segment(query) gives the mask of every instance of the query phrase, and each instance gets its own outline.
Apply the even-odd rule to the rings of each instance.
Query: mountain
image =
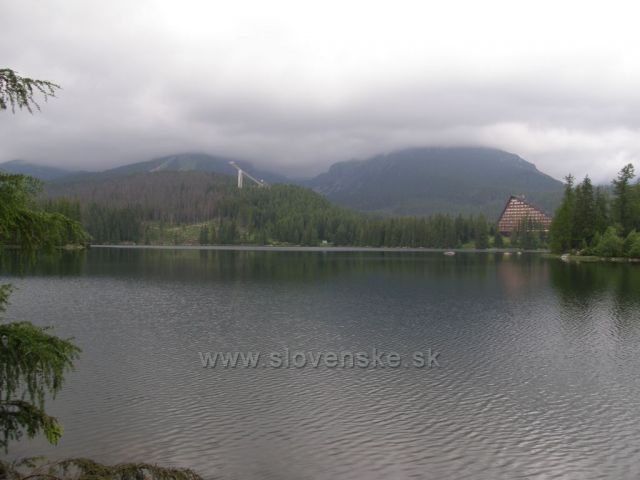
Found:
[[[94,204],[113,209],[139,208],[152,218],[179,223],[188,223],[206,219],[220,200],[237,190],[233,177],[216,174],[193,171],[159,171],[133,173],[121,176],[113,176],[93,177],[89,180],[56,182],[46,183],[42,196],[44,200],[60,198],[76,201],[85,209]]]
[[[427,215],[437,213],[484,213],[492,219],[496,219],[510,195],[524,195],[530,201],[546,211],[553,212],[562,197],[563,183],[539,171],[535,166],[516,155],[498,149],[464,147],[446,148],[429,147],[409,149],[378,156],[365,160],[354,160],[336,163],[328,171],[303,183],[338,204],[358,210],[397,215]]]
[[[544,210],[551,211],[563,192],[563,184],[537,170],[534,165],[517,156],[503,151],[483,148],[422,148],[399,151],[365,160],[343,162],[333,165],[326,173],[306,182],[316,190],[278,183],[292,183],[283,177],[260,171],[245,162],[236,162],[244,169],[271,184],[271,188],[259,188],[249,184],[241,191],[235,184],[236,172],[227,158],[198,154],[173,155],[96,173],[73,175],[46,183],[42,198],[46,207],[81,220],[96,241],[160,243],[195,242],[205,223],[221,242],[316,244],[323,241],[341,245],[454,247],[467,244],[490,227],[478,218],[455,219],[451,216],[435,216],[428,219],[391,218],[387,215],[408,215],[425,216],[436,213],[465,214],[485,213],[493,223],[511,194],[526,195],[527,199]],[[367,211],[385,215],[367,216],[353,210]],[[335,203],[349,208],[338,208]]]
[[[296,184],[314,189],[336,204],[358,210],[385,215],[428,215],[436,213],[465,214],[485,213],[491,220],[496,220],[510,195],[524,195],[531,203],[551,214],[559,203],[563,190],[562,183],[541,172],[532,164],[513,154],[501,150],[485,148],[441,148],[431,147],[402,150],[364,160],[354,160],[336,163],[326,172],[310,180],[294,181],[276,173],[259,169],[245,161],[198,153],[186,153],[167,156],[110,169],[102,172],[80,173],[61,176],[64,170],[59,169],[58,175],[34,174],[48,180],[50,192],[57,185],[67,185],[82,189],[106,179],[115,179],[143,173],[197,172],[212,173],[235,177],[237,172],[228,162],[233,161],[250,174],[271,184],[279,183]],[[35,172],[34,168],[45,168],[22,162],[17,165],[31,165],[32,169],[21,173]]]
[[[477,218],[458,218],[438,216],[429,219],[401,218],[373,219],[367,215],[336,206],[323,196],[307,188],[290,185],[274,184],[265,188],[248,184],[242,189],[237,188],[234,177],[198,171],[160,171],[142,172],[78,182],[52,182],[47,184],[41,202],[46,211],[61,213],[81,222],[96,243],[193,244],[266,244],[321,245],[325,244],[362,246],[454,248],[474,242],[487,246],[489,226]]]
[[[0,170],[13,174],[20,174],[32,176],[44,181],[54,180],[71,174],[74,172],[64,169],[36,164],[20,160],[14,160],[0,164]]]
[[[256,178],[264,180],[268,183],[290,183],[286,178],[268,171],[259,170],[248,162],[231,158],[198,153],[185,153],[166,156],[146,161],[130,164],[99,172],[85,173],[78,175],[72,175],[58,180],[62,183],[92,181],[108,178],[119,177],[142,173],[167,172],[189,172],[196,171],[233,176],[237,176],[237,170],[228,163],[233,161],[241,168]]]

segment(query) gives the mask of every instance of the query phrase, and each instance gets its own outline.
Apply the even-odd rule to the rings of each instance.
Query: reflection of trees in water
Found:
[[[640,327],[640,265],[604,263],[566,263],[536,255],[505,255],[498,253],[459,253],[453,257],[444,256],[441,252],[339,252],[220,250],[141,249],[91,249],[87,251],[59,251],[26,255],[6,250],[0,257],[0,275],[73,276],[81,275],[190,283],[215,282],[278,282],[284,284],[303,283],[313,287],[313,282],[374,278],[392,287],[402,284],[406,288],[432,289],[444,283],[467,298],[481,297],[497,286],[509,297],[526,299],[527,295],[535,295],[551,286],[560,303],[559,314],[564,323],[571,328],[585,329],[594,319],[601,323],[606,318],[616,330]]]
[[[622,303],[640,304],[640,265],[602,262],[594,263],[566,263],[536,255],[508,256],[498,253],[459,253],[454,257],[447,257],[438,252],[386,252],[364,251],[338,252],[222,250],[138,249],[100,249],[85,251],[57,251],[26,254],[15,251],[4,251],[0,256],[0,273],[15,275],[92,275],[153,277],[185,281],[221,280],[228,279],[299,281],[312,281],[339,275],[398,274],[433,277],[450,280],[461,279],[481,280],[496,277],[508,293],[550,284],[565,303],[590,302],[606,293],[613,294]]]
[[[547,284],[549,280],[549,270],[548,261],[539,255],[533,255],[527,254],[519,256],[517,255],[510,255],[496,254],[495,258],[497,277],[505,291],[508,295],[525,294],[527,289],[538,288]]]
[[[640,325],[640,265],[635,264],[603,262],[591,263],[566,263],[558,261],[549,261],[551,276],[551,283],[558,296],[564,311],[570,313],[567,318],[578,319],[583,319],[606,316],[613,320],[613,327],[617,329],[620,335],[624,331],[637,330]]]
[[[0,251],[0,275],[10,274],[19,276],[24,275],[77,275],[81,273],[85,264],[87,254],[87,250],[64,250],[55,249],[48,251],[33,251],[29,252],[17,250],[6,250]]]
[[[566,263],[553,259],[546,259],[538,255],[507,256],[497,253],[459,253],[454,257],[447,257],[438,252],[349,252],[189,250],[172,249],[99,249],[85,251],[57,251],[27,254],[6,250],[0,257],[0,273],[15,275],[87,275],[150,278],[189,282],[213,280],[231,280],[311,282],[338,276],[363,276],[374,274],[392,276],[398,274],[435,279],[470,281],[497,279],[507,293],[518,293],[550,284],[563,303],[575,306],[582,304],[587,306],[605,295],[613,295],[617,304],[638,306],[640,302],[640,265],[602,262],[594,263]]]
[[[613,293],[620,301],[640,303],[640,265],[624,263],[599,262],[595,263],[567,263],[549,260],[552,284],[555,290],[560,294],[562,299],[573,302],[577,300],[593,298],[605,293]]]
[[[186,281],[209,279],[298,282],[312,282],[339,276],[365,276],[373,274],[426,276],[455,279],[456,277],[485,276],[491,265],[491,261],[488,255],[459,255],[454,258],[446,257],[441,253],[385,252],[336,252],[228,251],[205,250],[195,251],[157,251],[147,250],[138,259],[142,274],[149,274],[149,264],[155,269],[153,275],[169,275],[173,278],[182,278]]]
[[[167,279],[187,282],[212,280],[293,281],[313,281],[343,275],[361,276],[375,273],[387,275],[401,274],[452,280],[459,279],[483,279],[497,268],[496,254],[488,253],[460,253],[454,257],[446,257],[440,252],[355,252],[261,251],[133,249],[100,249],[83,252],[58,252],[27,257],[12,251],[0,258],[0,268],[2,272],[18,275],[76,275],[80,274]]]

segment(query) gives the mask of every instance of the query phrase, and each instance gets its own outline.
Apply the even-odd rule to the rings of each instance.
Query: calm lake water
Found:
[[[0,269],[0,281],[11,281],[18,289],[4,318],[54,326],[60,335],[75,337],[84,352],[59,396],[48,407],[66,426],[62,441],[54,449],[40,439],[12,446],[11,456],[45,454],[52,457],[89,456],[106,462],[143,461],[193,468],[208,479],[640,479],[640,264],[568,264],[541,256],[461,253],[452,258],[429,252],[340,252],[95,249],[26,263],[6,256]],[[437,350],[440,367],[360,368],[203,368],[198,352],[284,352],[288,350],[311,352],[397,352],[405,360],[416,351]]]

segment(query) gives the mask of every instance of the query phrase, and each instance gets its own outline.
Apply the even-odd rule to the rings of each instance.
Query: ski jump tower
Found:
[[[256,183],[259,187],[264,187],[268,185],[263,180],[259,180],[249,174],[240,168],[233,160],[228,163],[235,168],[238,172],[237,183],[238,188],[243,189],[244,177],[246,177]]]

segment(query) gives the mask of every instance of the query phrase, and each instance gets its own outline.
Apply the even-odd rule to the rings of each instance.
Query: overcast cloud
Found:
[[[261,166],[276,166],[292,175],[317,173],[333,162],[411,146],[432,145],[485,145],[515,152],[558,179],[570,172],[580,177],[588,172],[597,181],[607,181],[628,161],[640,168],[640,30],[635,2],[512,1],[300,1],[68,1],[0,0],[0,64],[30,76],[53,80],[65,88],[37,114],[0,112],[0,162],[20,158],[40,163],[93,170],[188,150],[238,156]]]

